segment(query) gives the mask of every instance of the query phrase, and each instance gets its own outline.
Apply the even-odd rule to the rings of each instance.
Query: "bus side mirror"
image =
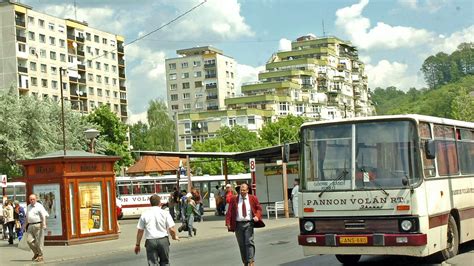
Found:
[[[429,140],[425,142],[425,157],[428,159],[435,159],[436,155],[436,148],[435,141],[433,140]]]

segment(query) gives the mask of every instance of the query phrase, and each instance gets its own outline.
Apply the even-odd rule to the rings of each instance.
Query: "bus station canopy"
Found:
[[[275,162],[282,159],[282,155],[283,145],[279,145],[277,146],[269,147],[256,150],[247,151],[243,152],[195,152],[185,151],[181,152],[161,151],[133,151],[142,156],[148,155],[161,156],[169,156],[183,158],[205,158],[228,159],[236,161],[242,161],[247,162],[251,158],[255,158],[257,163],[268,163]],[[290,161],[294,161],[298,160],[299,156],[299,143],[290,143]]]

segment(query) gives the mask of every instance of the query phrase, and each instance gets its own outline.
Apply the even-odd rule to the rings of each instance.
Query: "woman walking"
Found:
[[[22,230],[25,220],[26,216],[24,208],[20,206],[19,202],[15,200],[14,204],[15,206],[13,215],[15,220],[15,227],[18,239],[19,240],[21,240],[23,235],[23,230]]]
[[[188,231],[188,236],[191,237],[192,237],[193,232],[196,237],[197,229],[193,227],[194,221],[194,215],[196,211],[196,205],[193,199],[192,200],[192,195],[193,194],[189,193],[185,196],[187,196],[186,203],[186,219]]]
[[[9,199],[6,203],[6,207],[3,210],[3,214],[5,221],[5,225],[6,223],[9,233],[9,238],[8,240],[10,245],[14,244],[13,243],[14,235],[14,227],[15,223],[14,214],[14,209],[10,200]]]

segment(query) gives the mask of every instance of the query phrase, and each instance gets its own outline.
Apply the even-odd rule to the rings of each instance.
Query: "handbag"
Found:
[[[18,245],[18,248],[25,251],[30,251],[30,248],[28,244],[28,241],[27,241],[30,234],[31,233],[26,232],[23,236]]]
[[[16,220],[15,223],[15,228],[17,229],[21,229],[21,224],[19,220]]]
[[[264,224],[263,220],[259,219],[261,220],[255,221],[254,222],[254,228],[261,228],[265,227],[265,222]]]

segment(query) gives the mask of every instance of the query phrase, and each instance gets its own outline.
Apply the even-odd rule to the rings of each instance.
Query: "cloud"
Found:
[[[139,113],[135,114],[133,113],[129,113],[129,115],[128,119],[127,124],[132,125],[137,123],[140,122],[148,124],[147,115],[147,111],[146,111]]]
[[[417,29],[412,27],[396,26],[392,26],[382,22],[377,22],[375,27],[371,28],[370,20],[362,15],[362,12],[369,2],[368,0],[361,0],[360,2],[351,6],[342,8],[336,11],[336,25],[343,30],[346,34],[350,36],[351,42],[360,49],[366,50],[373,49],[394,49],[404,47],[412,47],[426,44],[432,40],[434,34],[424,29]]]
[[[449,54],[455,51],[458,45],[464,42],[474,42],[474,24],[469,27],[453,33],[450,36],[446,37],[444,35],[440,35],[432,48],[432,52],[435,54],[439,52],[444,52]]]
[[[419,11],[424,12],[429,11],[427,12],[433,13],[437,12],[439,10],[444,6],[450,3],[452,1],[450,0],[423,0],[425,1],[419,0],[398,0],[399,3],[404,7],[410,8],[410,9]]]
[[[368,76],[369,87],[374,88],[378,87],[385,88],[390,86],[394,86],[402,90],[407,90],[413,87],[417,88],[421,88],[426,86],[426,85],[421,75],[410,75],[407,71],[409,65],[396,62],[392,62],[392,63],[387,60],[381,60],[376,65],[366,64],[365,70]]]
[[[242,84],[248,82],[253,82],[258,80],[258,74],[259,72],[264,70],[265,68],[264,66],[260,66],[256,67],[251,66],[242,64],[237,64],[237,78],[236,83],[237,93],[241,93],[240,89]]]
[[[280,38],[279,45],[279,51],[290,51],[291,49],[291,40],[285,39],[287,38],[282,38],[281,40]]]

